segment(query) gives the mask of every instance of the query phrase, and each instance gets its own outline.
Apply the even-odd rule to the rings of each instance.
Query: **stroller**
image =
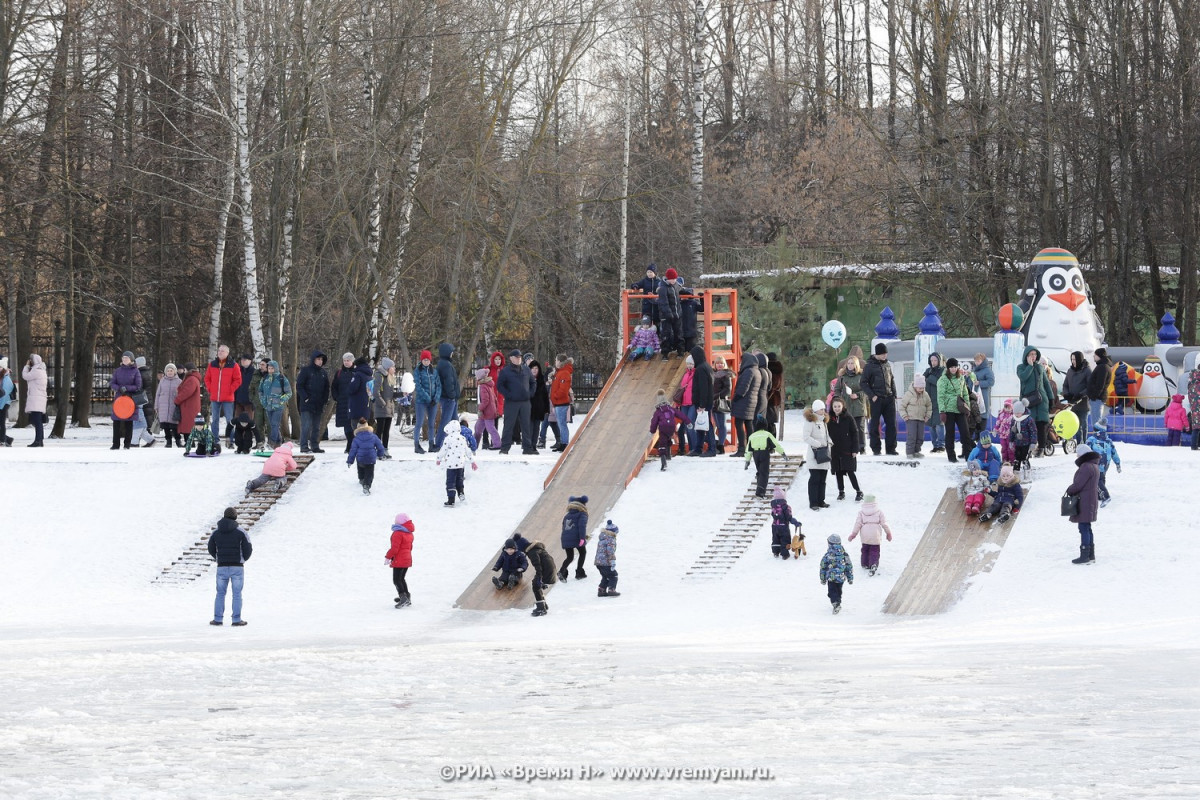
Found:
[[[1078,445],[1077,441],[1074,437],[1064,439],[1060,437],[1052,424],[1047,427],[1047,444],[1042,452],[1042,456],[1049,456],[1054,454],[1057,447],[1061,445],[1064,453],[1070,455],[1076,452]],[[1073,404],[1060,399],[1058,403],[1050,409],[1051,421],[1061,411],[1071,409]],[[1085,425],[1086,420],[1080,422]]]

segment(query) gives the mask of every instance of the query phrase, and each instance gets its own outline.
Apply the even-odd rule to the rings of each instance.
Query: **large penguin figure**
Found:
[[[1070,352],[1082,351],[1090,362],[1095,349],[1104,345],[1104,332],[1078,261],[1069,251],[1058,248],[1042,249],[1032,260],[1030,272],[1018,303],[1025,317],[1022,329],[1028,345],[1036,347],[1062,372],[1070,365]]]

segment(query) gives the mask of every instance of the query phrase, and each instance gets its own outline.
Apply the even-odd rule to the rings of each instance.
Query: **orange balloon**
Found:
[[[136,405],[131,397],[126,396],[122,396],[115,399],[113,403],[113,412],[115,416],[122,420],[127,420],[132,418],[136,412]]]

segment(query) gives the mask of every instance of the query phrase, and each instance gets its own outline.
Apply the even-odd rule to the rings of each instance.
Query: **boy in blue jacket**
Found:
[[[1093,427],[1093,434],[1089,436],[1086,443],[1092,450],[1100,455],[1099,467],[1100,473],[1098,488],[1101,508],[1105,506],[1112,500],[1106,485],[1106,474],[1110,464],[1114,464],[1118,473],[1121,473],[1121,463],[1114,442],[1108,438],[1106,424],[1102,421],[1098,421]]]

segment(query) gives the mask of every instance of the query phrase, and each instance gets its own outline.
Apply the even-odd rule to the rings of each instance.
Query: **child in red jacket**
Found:
[[[406,574],[412,563],[412,550],[415,526],[410,517],[404,513],[398,513],[394,519],[389,549],[385,556],[385,563],[392,567],[392,577],[397,593],[394,607],[398,609],[411,605],[411,599],[406,580]]]

